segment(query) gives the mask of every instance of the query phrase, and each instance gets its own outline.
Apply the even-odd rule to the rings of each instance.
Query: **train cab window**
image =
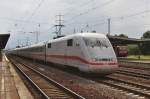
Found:
[[[73,39],[69,39],[68,41],[67,39],[67,46],[73,46]]]
[[[48,43],[48,48],[51,48],[51,43]]]

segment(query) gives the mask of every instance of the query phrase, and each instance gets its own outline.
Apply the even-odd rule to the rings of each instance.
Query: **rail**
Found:
[[[81,96],[69,89],[58,83],[52,79],[51,79],[38,71],[34,69],[33,68],[26,65],[17,61],[17,62],[25,67],[26,67],[34,72],[42,77],[46,80],[54,85],[60,89],[64,91],[66,91],[64,92],[72,96],[73,98],[78,99],[85,99],[85,98]],[[15,64],[14,63],[14,61],[12,62],[14,66],[15,65],[19,71],[21,71],[22,74],[25,75],[25,76],[37,89],[42,95],[44,98],[49,99],[49,96],[47,95],[46,94],[42,89],[38,87],[38,85],[34,83],[34,81],[29,78],[26,74],[27,73],[25,73]]]
[[[110,77],[106,77],[108,78],[105,80],[96,80],[96,81],[104,84],[110,86],[121,89],[125,91],[127,91],[135,94],[138,95],[144,96],[149,98],[150,96],[149,91],[150,93],[150,86],[140,84],[131,82],[118,79]]]

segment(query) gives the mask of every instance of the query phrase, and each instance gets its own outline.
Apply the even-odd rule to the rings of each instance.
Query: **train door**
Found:
[[[66,64],[70,66],[73,66],[74,65],[73,62],[74,61],[73,56],[74,51],[73,50],[73,44],[74,40],[71,38],[72,39],[68,39],[66,42],[66,47],[65,51],[66,55],[65,54],[66,58]]]
[[[47,43],[45,43],[43,47],[44,57],[44,61],[46,65],[47,62],[47,50],[46,52],[47,47]]]
[[[49,50],[49,61],[51,61],[58,64],[66,65],[66,59],[65,54],[66,46],[65,48],[66,41],[64,40],[60,40],[62,41],[52,42],[51,44],[51,48]]]
[[[66,40],[64,40],[60,42],[59,43],[58,49],[61,57],[60,58],[60,64],[67,65],[67,56],[66,58],[67,54],[67,51]]]
[[[78,60],[76,60],[75,63],[76,66],[80,67],[82,65],[81,61],[79,60],[82,59],[82,43],[80,39],[81,38],[74,38],[74,44],[73,45],[75,50],[74,51],[74,55],[79,58],[76,59],[80,59]]]
[[[66,52],[67,50],[66,54],[67,58],[67,65],[74,66],[75,67],[79,67],[80,65],[80,54],[81,56],[80,50],[81,52],[80,47],[80,43],[78,39],[79,38],[72,38],[67,40],[67,45],[66,50],[67,48]]]

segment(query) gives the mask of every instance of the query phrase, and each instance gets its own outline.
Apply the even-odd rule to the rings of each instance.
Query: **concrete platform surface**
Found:
[[[24,84],[22,80],[20,79],[19,75],[18,75],[13,67],[5,56],[4,55],[2,62],[0,62],[0,99],[33,99],[32,95],[31,94]]]

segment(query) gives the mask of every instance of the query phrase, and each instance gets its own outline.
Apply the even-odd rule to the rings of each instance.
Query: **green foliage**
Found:
[[[119,34],[118,37],[128,38],[129,37],[125,34]]]
[[[136,45],[128,45],[128,54],[131,55],[139,55],[140,51],[139,52],[139,47]]]
[[[141,52],[145,55],[150,55],[150,42],[146,42],[140,45]],[[142,37],[142,39],[150,39],[150,31],[148,31],[144,33]]]
[[[150,39],[150,31],[148,31],[144,33],[142,37],[142,38],[146,38]]]

